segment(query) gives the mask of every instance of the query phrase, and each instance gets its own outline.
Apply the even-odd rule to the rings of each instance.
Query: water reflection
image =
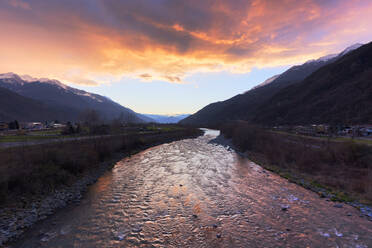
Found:
[[[333,208],[332,203],[319,199],[316,194],[307,191],[265,170],[248,160],[240,158],[232,151],[209,141],[219,135],[218,131],[206,130],[205,136],[162,145],[152,148],[119,162],[111,172],[107,172],[96,184],[92,186],[79,206],[72,207],[39,224],[13,247],[308,247],[367,247],[372,244],[372,222],[359,218],[356,210],[346,206],[340,209]]]

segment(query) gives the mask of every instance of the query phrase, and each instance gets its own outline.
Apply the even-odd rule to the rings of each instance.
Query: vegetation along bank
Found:
[[[372,212],[370,207],[372,204],[372,146],[361,142],[353,141],[352,139],[343,141],[331,138],[317,139],[309,137],[278,132],[254,126],[242,121],[238,121],[225,125],[220,128],[224,137],[230,139],[235,148],[246,155],[252,160],[265,168],[275,172],[288,179],[318,193],[320,197],[329,198],[329,200],[345,202],[360,208],[372,221]]]
[[[0,245],[22,234],[24,230],[37,221],[45,218],[57,209],[65,206],[70,202],[79,201],[88,185],[93,183],[108,169],[112,168],[116,162],[126,156],[152,146],[181,139],[199,136],[203,133],[199,129],[188,128],[172,125],[152,125],[148,127],[132,128],[130,132],[113,135],[95,136],[89,139],[79,139],[68,141],[28,146],[20,146],[0,149],[0,194]]]

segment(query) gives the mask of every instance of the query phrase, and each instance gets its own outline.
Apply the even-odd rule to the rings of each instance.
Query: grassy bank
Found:
[[[306,139],[310,139],[322,141],[341,142],[345,143],[346,142],[352,142],[358,144],[364,145],[368,145],[372,146],[372,139],[360,137],[351,137],[345,136],[341,137],[317,136],[313,136],[297,134],[292,133],[283,131],[271,131],[278,134],[282,134],[288,136],[288,135],[305,138]]]
[[[16,202],[20,199],[25,199],[37,196],[49,194],[63,185],[71,185],[84,175],[85,173],[98,167],[100,163],[111,158],[114,154],[121,153],[124,155],[132,153],[153,145],[176,140],[200,135],[201,131],[197,129],[180,127],[174,128],[167,127],[167,129],[162,128],[154,130],[149,133],[139,131],[126,134],[119,134],[115,136],[109,136],[95,137],[91,139],[83,139],[39,145],[8,148],[0,150],[0,174],[2,175],[0,179],[0,204],[4,205],[8,203]]]
[[[248,154],[250,159],[267,168],[278,173],[283,176],[306,187],[314,189],[323,189],[320,194],[327,193],[331,194],[333,200],[344,201],[348,201],[357,200],[363,203],[372,204],[372,150],[371,146],[365,145],[348,140],[344,142],[303,137],[280,133],[276,133],[256,127],[250,125],[244,122],[236,122],[221,127],[221,132],[226,138],[230,138],[235,146],[242,152]]]

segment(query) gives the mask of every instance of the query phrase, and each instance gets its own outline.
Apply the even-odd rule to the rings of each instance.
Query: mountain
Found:
[[[336,61],[321,68],[312,74],[300,83],[283,89],[258,109],[260,114],[256,115],[253,119],[254,122],[267,125],[298,124],[317,124],[322,123],[345,124],[361,124],[372,123],[372,42],[348,53]]]
[[[189,116],[189,114],[170,115],[161,115],[147,114],[143,114],[147,117],[150,118],[155,121],[153,122],[168,124],[173,123],[177,123],[185,118]]]
[[[343,56],[350,52],[359,48],[365,44],[357,43],[355,44],[351,46],[350,46],[340,53],[339,56]]]
[[[253,120],[257,116],[261,114],[260,110],[261,106],[266,104],[268,101],[282,90],[286,88],[301,82],[313,73],[323,67],[336,61],[346,54],[352,51],[356,48],[360,47],[360,44],[356,44],[337,54],[333,54],[322,57],[316,60],[310,60],[301,65],[293,66],[283,73],[270,78],[263,83],[242,94],[233,97],[225,101],[213,103],[208,105],[194,114],[186,118],[179,123],[184,124],[196,125],[200,126],[217,124],[232,120]]]
[[[155,123],[156,121],[150,117],[145,114],[136,113],[138,117],[139,116],[144,122],[151,123]]]
[[[60,119],[61,113],[56,111],[45,104],[35,100],[22,96],[7,89],[0,87],[0,121],[11,121],[15,120],[24,121],[43,121],[51,119]]]
[[[104,120],[111,120],[117,118],[120,116],[126,121],[137,122],[146,122],[142,118],[133,111],[124,107],[108,98],[100,95],[91,93],[67,86],[56,80],[44,79],[46,78],[38,79],[28,76],[19,76],[13,73],[7,73],[3,74],[0,74],[0,87],[5,88],[20,95],[37,101],[59,113],[60,119],[64,121],[69,120],[78,120],[81,115],[81,113],[87,110],[96,110]],[[38,113],[34,113],[36,118],[37,114]],[[12,103],[17,105],[17,102]]]
[[[279,74],[277,75],[275,75],[269,78],[262,83],[252,88],[252,89],[256,89],[263,86],[267,85],[271,83],[275,80],[281,75]]]

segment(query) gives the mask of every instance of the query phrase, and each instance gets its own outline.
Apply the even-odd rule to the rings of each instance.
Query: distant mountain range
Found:
[[[146,114],[142,114],[144,115],[158,123],[170,124],[171,123],[177,123],[181,120],[182,120],[190,115],[188,114],[170,115],[164,115]]]
[[[91,110],[97,111],[104,120],[110,120],[121,117],[124,121],[133,122],[144,122],[151,121],[146,117],[136,113],[128,108],[126,108],[106,97],[70,87],[56,80],[44,79],[46,78],[39,79],[28,76],[22,76],[12,73],[0,74],[0,93],[7,97],[1,99],[0,112],[0,121],[18,120],[23,121],[44,121],[48,120],[75,121],[79,119],[84,111]]]
[[[244,120],[263,125],[303,124],[324,123],[364,123],[372,121],[372,85],[371,80],[372,76],[371,55],[372,47],[371,43],[366,45],[356,44],[337,54],[328,55],[318,59],[309,61],[301,65],[292,67],[283,73],[267,80],[263,83],[242,94],[233,97],[225,101],[213,103],[208,105],[196,113],[184,119],[179,123],[202,126],[218,124],[233,120]]]

